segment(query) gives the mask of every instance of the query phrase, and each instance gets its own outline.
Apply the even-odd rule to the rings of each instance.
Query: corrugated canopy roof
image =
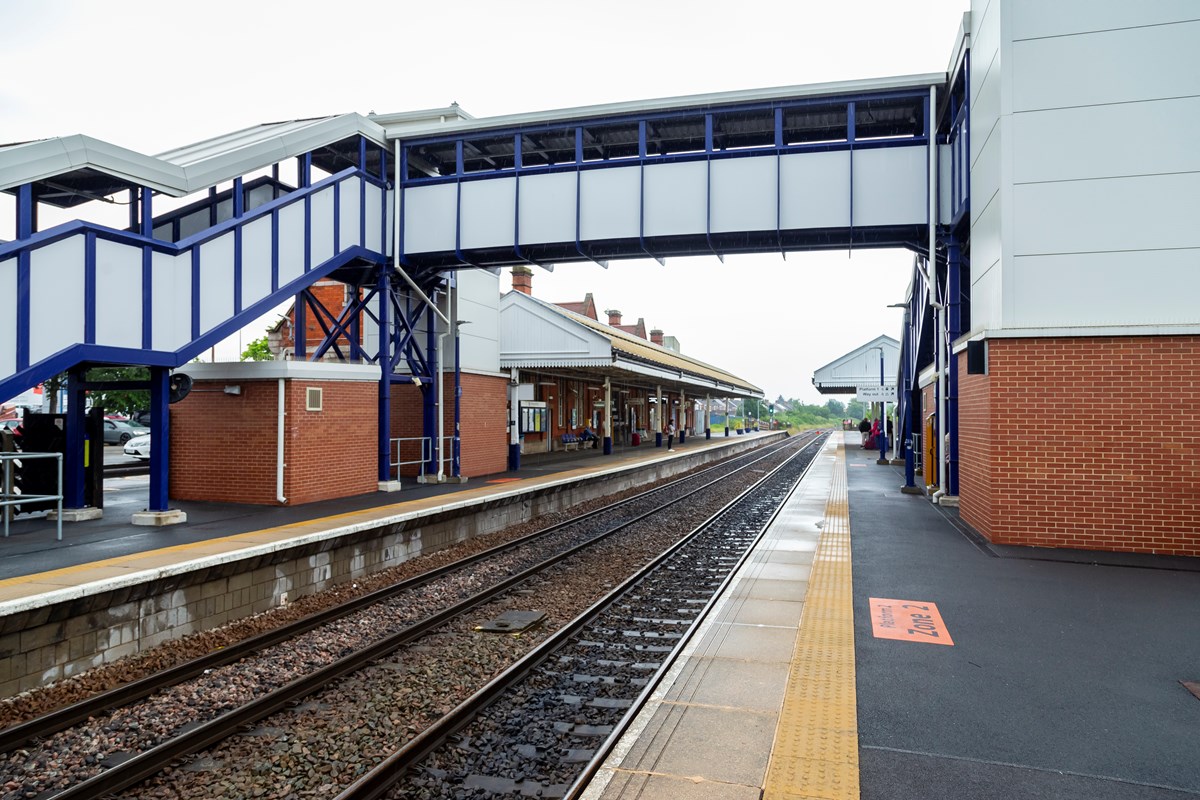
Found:
[[[531,300],[609,339],[613,351],[628,358],[727,385],[751,395],[762,395],[762,389],[739,377],[701,361],[663,347],[558,305],[529,296]]]

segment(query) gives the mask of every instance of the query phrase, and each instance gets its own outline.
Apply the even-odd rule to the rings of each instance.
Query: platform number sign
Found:
[[[873,632],[875,638],[882,638],[953,646],[953,641],[934,602],[869,598]]]

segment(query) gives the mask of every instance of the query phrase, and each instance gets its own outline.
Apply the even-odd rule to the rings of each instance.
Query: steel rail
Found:
[[[485,685],[439,720],[424,730],[336,796],[335,800],[378,800],[392,790],[406,774],[492,703],[568,643],[582,630],[647,576],[663,565],[733,507],[759,489],[779,471],[820,439],[815,439],[798,448],[794,455],[737,496],[669,548]],[[717,591],[723,588],[766,529],[764,525]],[[668,656],[673,661],[683,645],[678,643]],[[698,616],[689,627],[689,636],[702,618]],[[703,612],[708,611],[714,601],[710,600]],[[641,694],[649,698],[649,690]],[[661,666],[658,675],[666,670]],[[778,514],[777,508],[771,518]]]
[[[205,722],[189,727],[186,731],[127,760],[55,794],[55,800],[71,800],[100,797],[120,791],[162,771],[173,761],[199,751],[280,710],[292,705],[336,680],[362,668],[404,645],[415,640],[484,602],[494,598],[554,565],[596,544],[621,530],[698,494],[726,477],[722,475],[662,505],[631,518],[512,576],[363,648],[256,698],[248,703]],[[762,454],[739,467],[737,471],[747,469],[773,453]],[[584,519],[628,502],[624,500],[580,517]],[[638,496],[643,498],[680,483],[684,479]]]
[[[88,719],[128,704],[202,674],[208,670],[229,664],[329,623],[478,563],[527,544],[599,515],[677,487],[682,482],[701,478],[713,471],[725,469],[744,459],[749,459],[749,463],[768,456],[788,441],[785,440],[765,451],[755,451],[737,456],[666,484],[499,545],[307,616],[286,625],[247,638],[226,647],[97,694],[86,699],[0,730],[0,756],[33,741],[45,738]]]

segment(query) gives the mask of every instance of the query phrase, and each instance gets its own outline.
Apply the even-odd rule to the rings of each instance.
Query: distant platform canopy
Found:
[[[812,383],[821,394],[858,394],[859,387],[873,387],[882,385],[895,386],[900,354],[899,342],[888,335],[881,335],[814,371]]]

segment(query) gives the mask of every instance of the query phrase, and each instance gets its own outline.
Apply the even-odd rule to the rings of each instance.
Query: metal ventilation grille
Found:
[[[323,411],[323,389],[320,387],[306,387],[306,411]]]

